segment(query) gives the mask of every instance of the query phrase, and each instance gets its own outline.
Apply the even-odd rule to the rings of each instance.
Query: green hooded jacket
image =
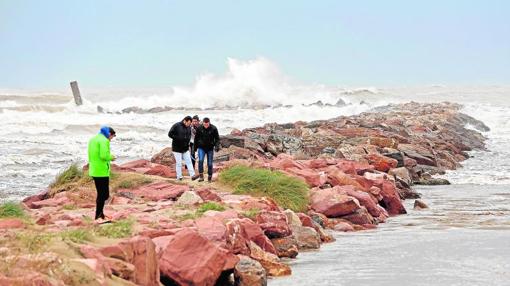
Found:
[[[100,133],[90,139],[88,146],[89,175],[89,176],[94,177],[110,177],[110,161],[114,158],[110,153],[110,141],[102,134]]]

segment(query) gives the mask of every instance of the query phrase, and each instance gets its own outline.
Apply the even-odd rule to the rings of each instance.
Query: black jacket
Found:
[[[206,128],[202,125],[198,127],[196,132],[195,139],[195,143],[197,148],[200,148],[206,151],[214,150],[212,149],[216,146],[219,146],[220,140],[219,134],[217,129],[214,125],[210,124],[209,128]]]
[[[172,140],[172,151],[180,153],[184,153],[189,150],[189,145],[191,137],[191,127],[186,127],[183,122],[178,122],[173,125],[169,131],[168,135]]]

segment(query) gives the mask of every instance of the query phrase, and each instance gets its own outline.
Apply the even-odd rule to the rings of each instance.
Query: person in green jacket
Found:
[[[109,197],[110,162],[115,160],[115,158],[110,152],[110,142],[116,135],[115,131],[111,127],[103,126],[98,134],[91,138],[88,145],[89,176],[93,178],[97,193],[95,219],[97,223],[102,223],[108,221],[103,212],[103,209],[106,201]]]

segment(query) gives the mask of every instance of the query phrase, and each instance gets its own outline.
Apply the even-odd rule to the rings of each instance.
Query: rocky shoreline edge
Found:
[[[267,277],[290,275],[292,270],[284,261],[298,257],[299,252],[320,249],[321,244],[335,241],[332,232],[360,231],[374,228],[393,216],[407,213],[401,200],[420,197],[411,187],[416,184],[448,184],[446,180],[433,177],[460,166],[460,162],[469,158],[468,150],[485,149],[483,132],[490,130],[483,123],[461,112],[462,106],[450,103],[422,104],[413,102],[383,107],[354,116],[343,116],[328,120],[282,124],[267,124],[261,127],[234,131],[222,137],[222,150],[215,155],[217,161],[213,183],[177,182],[170,149],[166,148],[149,160],[137,160],[113,167],[114,173],[111,179],[111,198],[104,212],[115,219],[112,224],[94,225],[91,220],[94,211],[95,191],[93,184],[80,167],[72,166],[63,172],[47,190],[23,200],[22,204],[8,203],[0,206],[0,253],[4,259],[0,263],[0,285],[267,285]],[[419,199],[414,207],[427,207]]]

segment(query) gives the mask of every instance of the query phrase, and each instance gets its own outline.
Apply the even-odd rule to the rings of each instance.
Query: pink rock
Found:
[[[25,223],[21,220],[16,218],[10,218],[6,219],[1,219],[0,222],[0,229],[6,229],[23,228],[25,227]]]
[[[312,187],[316,187],[324,185],[327,181],[327,175],[322,172],[318,172],[310,169],[304,169],[290,168],[286,170],[286,171],[298,177],[302,178],[306,181],[308,185]]]
[[[396,168],[399,162],[395,159],[391,158],[378,154],[370,154],[365,156],[365,157],[369,162],[370,164],[374,166],[376,170],[384,172],[388,172],[391,168]]]
[[[149,200],[156,201],[162,200],[175,199],[185,192],[189,190],[189,186],[185,185],[177,185],[164,182],[158,182],[143,186],[133,190],[126,190],[126,192],[130,192],[136,196],[144,198]],[[120,189],[119,192],[123,192]]]
[[[298,216],[303,226],[310,227],[314,227],[313,221],[310,216],[307,215],[303,213],[297,213]]]
[[[331,189],[326,189],[314,191],[311,194],[310,200],[312,209],[329,217],[336,217],[349,214],[354,212],[360,208],[359,202],[355,198],[339,193],[336,189],[330,188]]]
[[[366,209],[364,206],[359,209],[355,212],[345,216],[341,216],[343,217],[341,218],[349,221],[354,224],[361,225],[365,225],[374,224],[375,220],[374,219]]]
[[[158,164],[154,164],[150,169],[144,172],[144,174],[149,175],[153,175],[170,178],[175,178],[176,176],[176,172],[174,168],[171,168],[167,166]]]
[[[34,195],[30,196],[25,198],[25,199],[21,202],[27,206],[27,207],[32,208],[32,203],[40,201],[46,199],[48,196],[48,190],[46,190]]]
[[[327,182],[331,184],[333,186],[339,186],[350,185],[355,187],[356,189],[363,190],[365,189],[356,179],[352,177],[354,175],[349,175],[345,173],[338,169],[336,169],[328,171],[328,178]]]
[[[265,234],[270,238],[278,238],[287,236],[292,234],[292,231],[289,225],[287,220],[287,216],[283,213],[278,212],[274,211],[260,211],[256,217],[256,221],[264,231]]]
[[[222,221],[215,217],[209,217],[205,216],[207,217],[202,217],[196,220],[195,221],[199,234],[211,241],[225,242],[226,234],[226,228]]]
[[[111,199],[111,204],[116,205],[125,205],[130,203],[132,201],[128,198],[119,196],[113,196],[112,201]]]
[[[202,285],[207,286],[211,286],[215,285],[222,272],[230,267],[233,269],[234,265],[239,260],[236,256],[223,250],[195,232],[190,230],[183,230],[174,236],[168,243],[162,252],[159,260],[162,279],[168,279],[180,285],[187,286]]]
[[[389,215],[403,214],[407,213],[405,208],[403,205],[399,195],[393,183],[389,181],[385,180],[380,180],[378,185],[381,189],[381,196]]]
[[[271,253],[276,254],[276,250],[274,246],[269,239],[264,233],[260,226],[249,219],[246,218],[242,219],[234,219],[226,223],[227,233],[227,248],[231,250],[234,254],[249,254],[248,242],[252,241],[265,251]]]
[[[272,199],[264,197],[262,198],[258,198],[247,196],[239,203],[239,207],[243,210],[250,210],[254,209],[272,211],[278,211],[279,209],[278,205],[272,200]]]
[[[36,224],[40,225],[44,225],[48,224],[49,220],[50,222],[51,216],[48,214],[50,213],[44,213],[43,215],[38,218],[37,217]]]
[[[72,202],[66,197],[62,197],[58,198],[52,198],[39,201],[32,202],[30,207],[34,209],[36,209],[46,207],[55,207],[64,205]]]
[[[122,165],[119,166],[122,168],[132,169],[137,168],[150,168],[151,166],[151,162],[147,160],[143,159],[139,159],[141,160],[137,160],[122,164]]]
[[[221,199],[219,195],[217,194],[212,190],[206,187],[202,188],[200,188],[196,190],[196,192],[202,199],[203,200],[207,202],[208,201],[212,201],[221,202]]]
[[[355,231],[354,230],[353,226],[348,223],[344,222],[339,222],[332,228],[336,231],[347,232]]]

